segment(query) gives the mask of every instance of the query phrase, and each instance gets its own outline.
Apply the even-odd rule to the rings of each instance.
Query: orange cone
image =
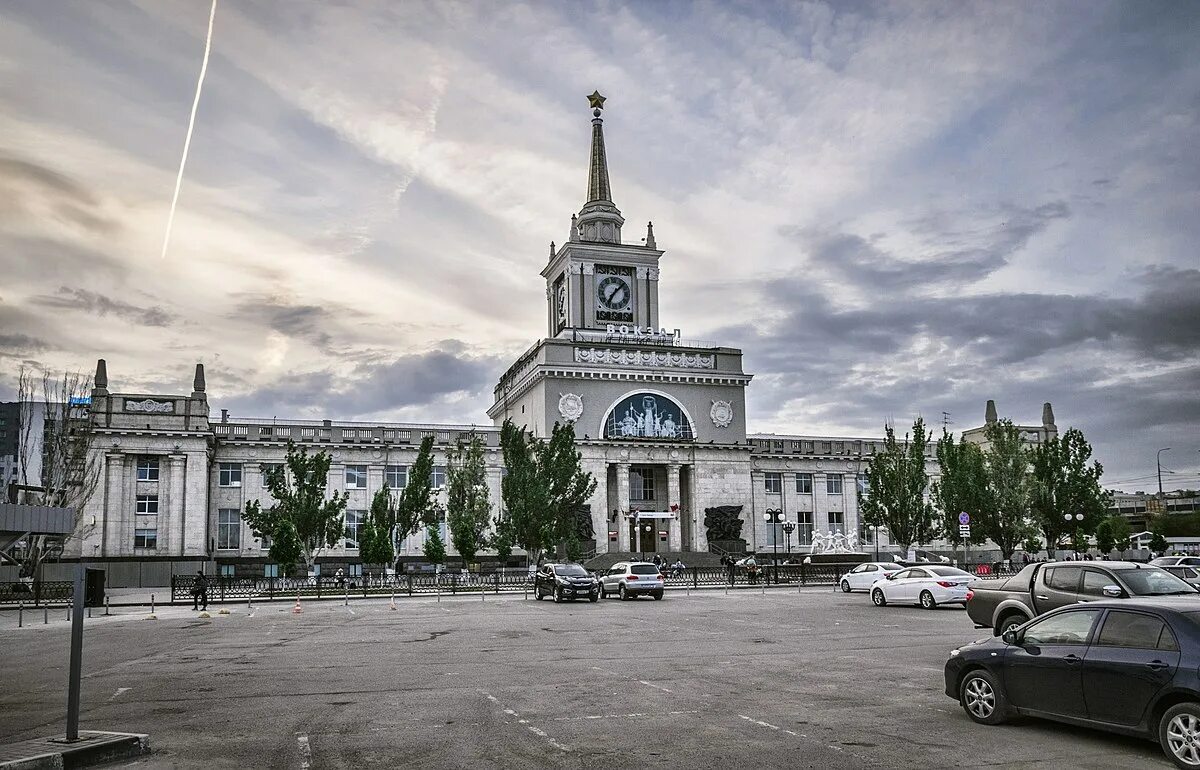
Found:
[[[302,610],[299,597],[297,597],[296,603],[292,611],[293,614],[298,614],[302,613]]]

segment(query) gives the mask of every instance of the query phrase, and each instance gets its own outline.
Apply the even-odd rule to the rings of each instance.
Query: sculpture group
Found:
[[[853,533],[842,534],[841,530],[836,530],[830,533],[818,532],[814,533],[810,550],[810,554],[829,553],[837,554],[858,552],[859,546],[857,535]]]

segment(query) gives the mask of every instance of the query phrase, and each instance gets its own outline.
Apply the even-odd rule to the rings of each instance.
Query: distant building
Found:
[[[1051,404],[1047,402],[1043,405],[1041,425],[1015,425],[1020,434],[1022,441],[1028,444],[1043,444],[1058,436],[1058,432]],[[987,429],[998,421],[997,410],[994,400],[988,399],[985,410],[985,425],[963,431],[962,436],[963,440],[979,445],[985,451],[990,445],[986,435]]]

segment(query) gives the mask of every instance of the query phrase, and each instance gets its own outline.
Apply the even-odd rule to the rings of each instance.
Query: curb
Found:
[[[0,770],[30,770],[46,768],[80,767],[136,757],[150,753],[150,743],[148,734],[95,731],[80,731],[80,741],[71,744],[65,743],[65,736],[56,736],[25,741],[0,747]]]

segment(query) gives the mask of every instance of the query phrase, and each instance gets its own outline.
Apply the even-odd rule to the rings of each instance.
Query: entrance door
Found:
[[[656,551],[658,520],[643,520],[638,523],[630,522],[630,537],[631,551],[638,553],[644,552],[648,554]]]

